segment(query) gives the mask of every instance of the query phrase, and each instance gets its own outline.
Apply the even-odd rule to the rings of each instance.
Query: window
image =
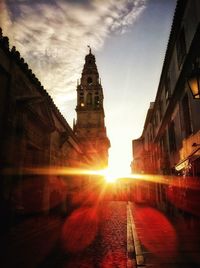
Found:
[[[188,137],[192,132],[191,120],[189,104],[188,95],[186,94],[183,99],[182,102],[183,119],[183,123],[184,129],[185,137]]]
[[[184,28],[182,28],[182,29],[177,40],[176,46],[177,54],[177,58],[179,69],[181,65],[186,54],[186,48],[185,35]]]
[[[174,121],[172,121],[169,126],[169,131],[168,129],[169,133],[168,131],[169,137],[169,146],[170,152],[176,151],[177,148],[176,143],[175,127]]]
[[[163,154],[164,152],[164,137],[162,136],[159,141],[160,145],[160,151],[159,149],[160,154],[160,158]]]
[[[95,106],[98,107],[100,106],[100,101],[99,96],[95,96]]]
[[[155,127],[156,129],[157,125],[157,111],[155,111],[153,121],[153,127]]]
[[[5,73],[3,67],[2,70],[0,65],[0,86],[1,84],[0,89],[1,87],[0,94],[0,103],[1,101],[0,110],[0,131],[2,126],[3,128],[3,121],[4,121],[3,119],[5,115],[4,113],[5,111],[6,103],[5,99],[6,100],[8,85],[8,80],[9,78],[6,72]]]
[[[92,103],[92,94],[90,92],[87,96],[87,105],[91,105]]]
[[[171,82],[169,74],[166,78],[165,83],[165,97],[167,102],[170,98],[171,94],[170,88],[171,86]]]
[[[88,77],[87,80],[88,85],[92,85],[93,81],[91,77]]]
[[[80,102],[80,106],[83,107],[84,107],[84,94],[82,93],[80,93],[79,102]]]
[[[160,122],[162,120],[163,112],[163,104],[162,100],[160,100],[158,106],[159,112]]]

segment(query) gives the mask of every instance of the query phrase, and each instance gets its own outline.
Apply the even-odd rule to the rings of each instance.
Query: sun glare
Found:
[[[107,174],[105,177],[107,183],[115,183],[117,179],[118,178],[116,178],[111,175]]]
[[[102,170],[101,172],[104,177],[106,182],[109,183],[115,183],[118,177],[113,171],[108,168],[109,169]]]

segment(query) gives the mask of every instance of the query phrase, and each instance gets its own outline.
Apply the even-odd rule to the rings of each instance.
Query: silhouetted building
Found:
[[[83,167],[89,163],[80,145],[77,137],[48,94],[31,70],[21,57],[19,52],[13,47],[10,51],[8,38],[3,36],[0,30],[0,165],[1,169],[0,192],[0,208],[1,218],[5,220],[4,214],[8,215],[10,210],[15,213],[29,213],[47,211],[61,203],[65,202],[69,188],[75,184],[75,180],[63,180],[58,171],[58,175],[52,168]],[[39,171],[38,168],[46,168],[46,171]]]
[[[144,171],[144,146],[143,139],[142,137],[140,138],[132,141],[132,149],[134,160],[131,164],[131,168],[132,172],[139,173],[143,173]]]
[[[108,163],[108,150],[110,146],[110,143],[106,133],[106,129],[104,120],[105,114],[104,115],[103,98],[103,90],[101,85],[97,68],[95,60],[95,56],[91,52],[90,48],[89,53],[85,58],[85,61],[80,82],[77,86],[77,105],[76,109],[77,113],[77,120],[74,126],[74,130],[76,134],[84,152],[88,157],[91,161],[93,168],[105,168]]]
[[[132,163],[132,172],[139,173],[152,173],[154,170],[152,163],[151,155],[152,145],[152,138],[153,138],[151,130],[149,123],[149,119],[151,118],[154,104],[154,102],[151,102],[146,118],[144,126],[144,130],[141,137],[138,139],[132,141],[132,145],[133,157],[134,159]],[[148,143],[144,141],[148,139]]]
[[[182,0],[177,2],[175,13],[163,66],[154,105],[150,107],[146,119],[142,135],[139,139],[133,141],[133,147],[140,143],[141,148],[138,155],[138,149],[133,151],[133,166],[136,172],[164,174],[174,174],[200,176],[200,121],[199,117],[200,113],[200,100],[194,98],[187,84],[187,80],[191,73],[194,65],[200,56],[200,2],[197,0],[192,1]],[[138,171],[138,158],[141,161],[140,166]],[[142,156],[145,152],[147,157]]]

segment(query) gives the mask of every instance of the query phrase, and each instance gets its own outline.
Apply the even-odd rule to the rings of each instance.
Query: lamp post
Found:
[[[190,75],[187,80],[188,85],[190,89],[194,99],[200,99],[200,58],[197,58],[193,66],[193,69]]]

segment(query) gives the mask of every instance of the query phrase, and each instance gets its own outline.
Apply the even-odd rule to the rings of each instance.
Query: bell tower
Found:
[[[80,81],[77,85],[77,107],[76,105],[77,118],[76,122],[74,126],[74,130],[82,146],[83,150],[92,162],[93,168],[103,168],[107,167],[108,163],[108,150],[110,146],[110,142],[107,136],[104,118],[105,117],[103,105],[103,90],[101,85],[97,68],[96,63],[95,56],[91,53],[91,49],[89,46],[89,54],[85,58],[85,63],[83,68],[82,75]]]

